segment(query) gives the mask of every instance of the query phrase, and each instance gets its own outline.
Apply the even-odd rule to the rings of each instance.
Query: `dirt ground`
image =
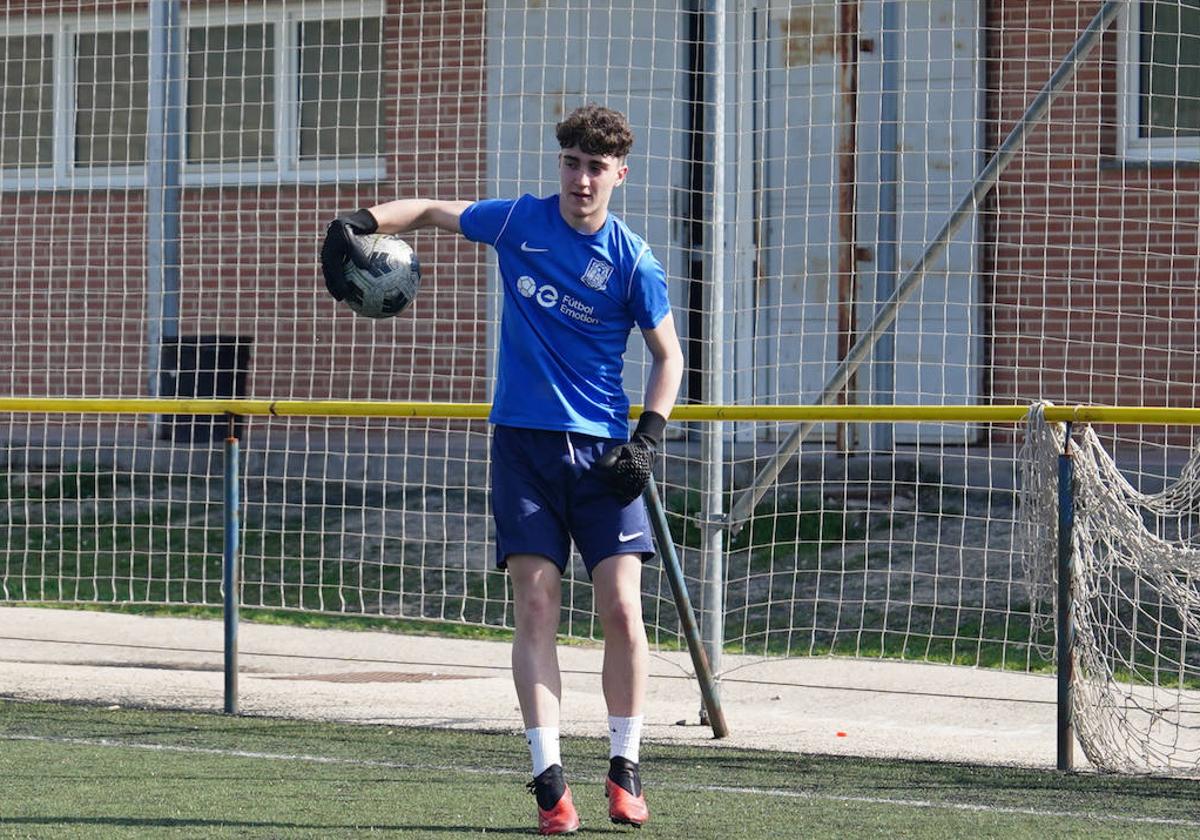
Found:
[[[686,652],[653,654],[644,735],[647,740],[831,754],[1053,767],[1057,752],[1054,678],[948,666],[838,659],[759,659],[728,656],[722,661],[721,704],[730,733],[720,741],[699,721],[700,693]],[[510,673],[508,643],[287,627],[243,622],[238,631],[237,711],[242,714],[333,721],[519,732],[522,727]],[[0,607],[0,697],[21,699],[83,701],[97,704],[220,712],[226,707],[222,623],[218,621],[138,616],[77,610]],[[572,645],[559,648],[563,679],[563,731],[566,736],[603,736],[607,716],[600,689],[601,648]]]

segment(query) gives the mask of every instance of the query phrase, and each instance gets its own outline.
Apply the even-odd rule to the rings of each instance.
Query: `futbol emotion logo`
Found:
[[[525,274],[517,279],[518,293],[527,298],[533,297],[544,308],[552,308],[558,303],[559,295],[558,291],[554,286],[547,284],[538,287],[534,279]]]
[[[524,297],[534,299],[542,308],[553,309],[560,303],[560,294],[557,288],[550,284],[545,284],[539,287],[534,279],[523,274],[516,282],[517,291]],[[601,321],[594,315],[594,307],[575,297],[569,295],[562,295],[559,310],[563,315],[585,324],[597,324]]]

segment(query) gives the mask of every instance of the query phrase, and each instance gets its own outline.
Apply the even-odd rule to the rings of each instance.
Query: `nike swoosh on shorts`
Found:
[[[632,534],[619,533],[618,537],[618,541],[622,543],[627,542],[642,536],[644,532],[639,531]]]

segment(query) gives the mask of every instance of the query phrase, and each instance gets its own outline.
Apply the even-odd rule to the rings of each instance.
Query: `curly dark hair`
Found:
[[[556,136],[561,149],[576,147],[588,155],[608,155],[622,159],[627,156],[634,142],[634,135],[625,115],[618,111],[594,104],[588,104],[574,110],[556,125]]]

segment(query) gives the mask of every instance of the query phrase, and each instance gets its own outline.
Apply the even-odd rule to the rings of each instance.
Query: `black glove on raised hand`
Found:
[[[367,267],[366,253],[355,237],[376,232],[379,223],[367,209],[360,209],[338,217],[329,223],[321,250],[320,258],[326,286],[331,296],[339,301],[356,292],[355,287],[346,280],[343,273],[344,262],[348,258],[361,267]]]
[[[636,428],[629,442],[610,449],[595,464],[598,475],[607,482],[623,504],[629,504],[642,494],[650,480],[656,451],[661,442],[666,425],[666,418],[654,411],[646,411],[641,414]]]

